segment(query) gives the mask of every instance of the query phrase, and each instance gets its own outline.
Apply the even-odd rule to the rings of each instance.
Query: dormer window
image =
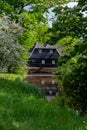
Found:
[[[52,60],[52,64],[55,64],[55,60]]]
[[[50,48],[50,54],[54,53],[53,52],[52,48],[51,50]]]
[[[39,49],[39,53],[41,54],[42,53],[42,49]]]

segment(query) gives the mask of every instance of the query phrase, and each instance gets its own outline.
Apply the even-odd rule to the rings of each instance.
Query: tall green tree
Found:
[[[86,93],[87,88],[86,83],[87,85],[86,79],[87,81],[86,71],[87,61],[86,63],[87,55],[86,53],[87,49],[87,44],[86,40],[87,36],[87,17],[83,17],[83,16],[80,12],[81,8],[82,8],[86,1],[85,0],[83,4],[81,4],[82,1],[80,0],[77,6],[73,8],[71,8],[60,6],[56,8],[55,9],[56,19],[51,30],[52,30],[52,36],[50,42],[53,44],[57,44],[60,49],[61,53],[61,55],[59,59],[58,60],[58,72],[57,70],[59,85],[63,86],[62,87],[62,88],[66,94],[68,99],[68,104],[69,104],[80,111],[82,113],[86,113],[87,111],[87,91]]]
[[[86,36],[87,30],[86,26],[87,28],[86,20],[87,22],[87,18],[86,17],[84,18],[80,12],[80,10],[79,6],[72,8],[70,8],[66,6],[65,7],[61,6],[54,9],[56,10],[54,10],[56,17],[56,21],[53,23],[52,30],[53,33],[52,34],[51,41],[55,42],[52,44],[55,44],[58,40],[67,36],[67,35],[69,36],[81,38],[85,38]]]
[[[22,34],[23,30],[23,28],[18,24],[14,22],[16,21],[11,21],[9,17],[8,16],[4,16],[0,18],[0,72],[4,72],[15,73],[20,69],[20,67],[24,65],[23,57],[22,53],[24,52],[24,49],[19,43],[18,37]]]
[[[19,1],[11,0],[13,1],[5,0],[1,0],[0,3],[0,12],[1,14],[0,19],[1,17],[0,26],[2,27],[1,30],[0,29],[1,37],[1,43],[0,41],[1,46],[1,50],[0,50],[2,62],[0,62],[1,64],[1,71],[10,72],[15,72],[16,68],[19,68],[20,64],[22,64],[22,60],[23,58],[21,54],[23,47],[28,53],[28,51],[33,45],[36,41],[42,42],[42,38],[45,37],[45,34],[48,28],[45,21],[46,21],[43,15],[44,11],[45,11],[44,8],[46,8],[42,5],[43,1],[42,0],[40,1],[32,0],[34,1],[24,0],[17,0]],[[18,29],[21,34],[21,32],[20,28],[22,28],[22,27],[26,29],[24,29],[24,33],[19,39],[18,36]],[[25,10],[24,8],[26,5],[30,6],[31,9],[29,10]],[[9,18],[9,19],[2,18],[3,14],[4,12]],[[20,26],[19,27],[15,29],[16,24]],[[4,26],[8,29],[6,30],[2,29]],[[5,47],[5,51],[4,53],[4,49]],[[10,25],[11,23],[12,25],[12,26]],[[8,56],[9,58],[6,57]],[[15,26],[14,24],[15,22]],[[45,39],[44,41],[46,41]],[[8,50],[9,48],[9,52]],[[10,19],[10,22],[9,20]],[[23,34],[23,31],[22,32]],[[27,56],[28,58],[28,55]]]

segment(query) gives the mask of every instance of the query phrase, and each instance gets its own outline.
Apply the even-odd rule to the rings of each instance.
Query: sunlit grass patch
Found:
[[[20,75],[14,74],[4,73],[0,73],[0,78],[3,78],[11,80],[16,80],[14,79],[18,78],[22,79],[22,76]]]

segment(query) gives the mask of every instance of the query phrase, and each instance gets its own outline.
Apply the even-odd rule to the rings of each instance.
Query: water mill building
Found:
[[[33,48],[30,49],[29,55],[28,68],[29,66],[28,77],[27,75],[26,80],[30,83],[36,84],[36,86],[37,86],[39,90],[44,91],[46,95],[55,95],[57,91],[58,87],[58,85],[54,78],[53,72],[56,70],[57,66],[58,58],[60,54],[59,53],[58,48],[57,50],[56,46],[47,44],[42,44],[36,43]]]
[[[32,49],[30,50],[30,54],[29,58],[28,65],[30,68],[30,72],[31,74],[33,68],[33,73],[36,69],[37,70],[40,72],[46,70],[46,73],[47,71],[50,72],[48,71],[53,72],[49,70],[53,70],[57,67],[57,63],[59,55],[58,48],[57,50],[56,46],[47,44],[40,44],[36,43]]]

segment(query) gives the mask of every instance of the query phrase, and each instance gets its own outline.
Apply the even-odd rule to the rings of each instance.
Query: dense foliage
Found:
[[[22,52],[23,54],[24,49],[19,43],[18,39],[19,35],[21,35],[23,31],[23,28],[18,24],[13,21],[11,21],[9,17],[5,16],[4,16],[0,18],[0,72],[9,72],[9,73],[13,72],[15,73],[23,64],[23,57]]]
[[[0,3],[0,20],[1,18],[0,27],[1,40],[0,44],[1,48],[0,52],[1,54],[1,59],[2,61],[0,67],[0,72],[4,72],[17,73],[19,72],[19,67],[21,71],[23,58],[27,60],[28,56],[28,52],[30,48],[34,45],[35,42],[46,43],[49,39],[50,34],[48,31],[48,8],[52,7],[56,4],[60,4],[60,0],[59,2],[51,0],[49,4],[48,0],[41,0],[39,1],[35,0],[31,1],[27,0],[17,0],[19,1],[11,0],[13,1],[5,0],[1,0]],[[24,51],[24,49],[27,54],[27,55],[22,51]],[[19,37],[21,33],[23,34],[21,35],[23,36]],[[4,18],[4,16],[7,17],[8,15],[8,18]],[[20,65],[21,63],[21,67]],[[25,30],[22,30],[23,29]],[[23,56],[22,54],[23,53]]]
[[[47,38],[48,40],[48,33],[46,36],[46,33],[48,29],[46,22],[47,17],[46,19],[43,15],[43,14],[45,11],[46,5],[44,8],[43,2],[44,4],[43,0],[39,1],[39,2],[35,0],[31,2],[32,1],[25,0],[19,1],[21,0],[16,1],[12,0],[12,1],[5,0],[1,0],[0,3],[0,42],[0,72],[18,73],[21,72],[22,68],[25,69],[23,64],[27,64],[26,63],[28,59],[28,53],[29,49],[33,46],[35,42],[40,42],[42,43],[46,41]],[[31,7],[31,9],[26,10],[27,6],[27,5]],[[38,3],[40,4],[42,5],[38,5]],[[24,61],[25,59],[25,63]]]
[[[56,72],[59,76],[58,77],[58,81],[59,85],[63,87],[63,90],[66,94],[68,98],[68,104],[75,107],[77,109],[82,113],[86,113],[87,111],[87,85],[86,87],[87,81],[87,74],[86,70],[87,64],[87,44],[86,40],[87,36],[87,21],[86,23],[87,17],[82,17],[84,16],[80,13],[81,5],[81,0],[75,8],[63,7],[58,7],[54,10],[56,14],[57,18],[55,22],[53,24],[51,42],[52,40],[52,44],[54,44],[56,43],[60,49],[61,53],[61,55],[58,61],[58,71]]]
[[[35,42],[46,43],[55,44],[60,48],[61,54],[60,58],[58,60],[58,71],[56,72],[59,76],[58,75],[58,80],[59,86],[61,86],[68,98],[68,104],[69,104],[79,110],[80,112],[85,113],[87,112],[87,85],[86,87],[87,81],[87,74],[86,70],[87,64],[87,17],[84,17],[83,13],[81,11],[82,7],[87,4],[86,0],[78,0],[78,4],[76,7],[70,8],[66,5],[65,6],[64,2],[68,2],[67,0],[63,0],[62,2],[59,0],[51,0],[50,2],[47,0],[17,0],[19,1],[13,0],[1,0],[0,3],[0,72],[4,72],[15,73],[19,72],[19,69],[23,67],[23,64],[28,61],[25,61],[24,63],[24,59],[27,59],[28,55],[26,56],[25,52],[28,54],[28,50],[33,46]],[[53,6],[53,12],[55,13],[55,17],[51,28],[49,28],[48,23],[48,9]]]

